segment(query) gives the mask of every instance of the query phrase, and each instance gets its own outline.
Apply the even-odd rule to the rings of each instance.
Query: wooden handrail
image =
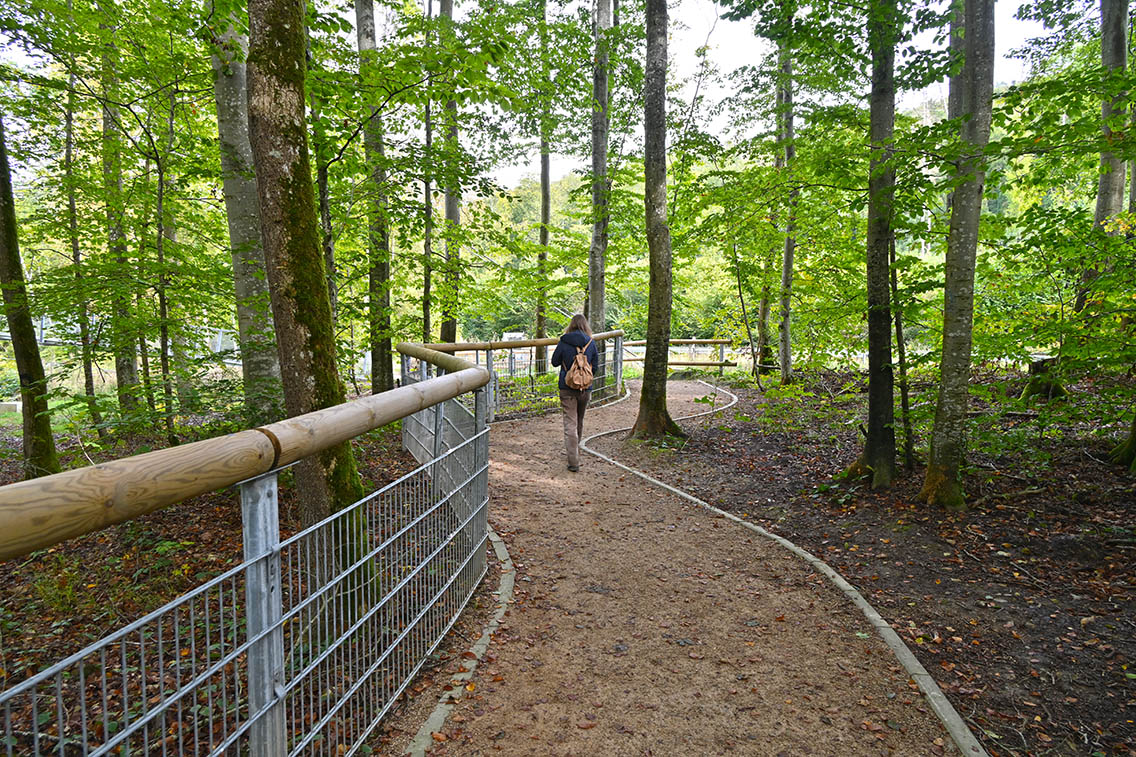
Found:
[[[559,341],[559,336],[540,339],[462,343],[442,343],[421,345],[426,349],[450,353],[460,351],[506,349],[520,347],[547,346],[556,345]],[[621,329],[592,335],[595,341],[600,341],[624,335]]]
[[[693,361],[668,361],[668,366],[678,366],[691,367],[695,366],[710,367],[736,367],[738,363],[727,361],[705,361],[701,362]],[[645,358],[641,357],[625,357],[623,362],[644,362]]]
[[[0,487],[0,560],[7,559],[146,514],[171,504],[251,478],[296,461],[445,400],[486,385],[490,379],[487,370],[468,361],[417,345],[399,344],[397,350],[444,368],[445,375],[249,430]]]
[[[669,345],[731,345],[734,341],[727,339],[669,339]],[[624,341],[624,347],[643,346],[647,344],[646,340],[638,340],[634,341]]]

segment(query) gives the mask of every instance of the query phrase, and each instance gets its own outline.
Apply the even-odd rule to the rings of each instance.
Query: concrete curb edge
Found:
[[[435,744],[433,734],[441,731],[450,713],[461,698],[464,690],[463,684],[472,678],[477,667],[485,655],[492,640],[492,635],[499,628],[510,605],[513,601],[516,570],[504,542],[493,528],[489,527],[488,536],[493,546],[495,555],[502,568],[497,594],[497,607],[484,631],[468,651],[475,656],[466,662],[466,671],[451,676],[452,690],[445,692],[427,719],[422,725],[403,754],[412,757],[423,757]]]

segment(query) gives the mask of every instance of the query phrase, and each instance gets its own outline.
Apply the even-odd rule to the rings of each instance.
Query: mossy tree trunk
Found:
[[[444,275],[445,289],[442,300],[442,319],[439,338],[443,342],[455,342],[457,338],[457,317],[459,312],[460,264],[459,242],[461,189],[458,177],[459,172],[458,111],[456,99],[452,97],[445,102],[446,126],[446,149],[449,164],[446,172],[445,191],[445,271]],[[444,19],[448,45],[452,44],[453,28],[453,0],[440,0],[440,17]]]
[[[952,114],[961,118],[961,153],[954,170],[959,182],[950,197],[951,213],[945,264],[943,338],[939,389],[926,476],[919,497],[930,504],[953,509],[965,509],[965,497],[960,478],[967,445],[967,418],[973,325],[974,279],[979,225],[985,176],[984,151],[990,134],[994,52],[994,0],[964,0],[962,27],[963,63],[961,71],[950,80],[950,100],[960,110]],[[957,3],[951,33],[954,38],[957,33],[958,7]]]
[[[241,354],[246,421],[255,427],[277,420],[283,412],[280,380],[280,369],[272,327],[268,287],[265,276],[255,173],[248,128],[248,100],[246,60],[248,46],[247,37],[238,34],[232,21],[214,19],[214,24],[227,30],[214,40],[212,64],[220,146],[222,190],[227,216],[235,288],[239,346]],[[213,0],[207,0],[211,12]]]
[[[1113,449],[1110,455],[1110,459],[1115,463],[1126,467],[1134,473],[1136,473],[1136,415],[1134,415],[1133,422],[1128,435],[1124,442],[1123,442]]]
[[[551,215],[550,133],[551,129],[550,99],[552,94],[549,75],[548,54],[547,0],[541,0],[541,17],[538,21],[541,46],[541,100],[539,116],[540,156],[540,189],[541,199],[537,265],[537,283],[535,317],[535,338],[540,339],[547,337],[547,268]],[[547,346],[541,345],[535,348],[535,372],[541,376],[548,371]]]
[[[424,146],[425,170],[423,177],[423,252],[422,333],[423,343],[432,343],[432,309],[431,305],[432,289],[433,252],[432,248],[434,219],[432,175],[431,167],[432,155],[432,123],[430,102],[426,102],[424,110]]]
[[[610,127],[610,41],[613,18],[612,0],[595,0],[595,56],[594,60],[591,122],[592,178],[592,234],[589,252],[587,303],[585,314],[595,332],[605,331],[606,313],[606,252],[608,244],[610,216],[609,199],[608,158]]]
[[[894,64],[897,15],[895,0],[875,0],[868,5],[868,34],[872,57],[872,85],[870,101],[870,140],[871,150],[866,251],[868,324],[868,399],[867,430],[864,451],[848,472],[853,475],[870,475],[872,489],[891,487],[895,477],[894,384],[892,361],[890,295],[890,250],[894,237],[893,220],[894,212],[895,170],[892,153],[895,112]]]
[[[424,139],[423,162],[424,167],[423,180],[423,253],[422,334],[423,343],[432,343],[432,316],[431,299],[433,260],[433,253],[432,249],[434,220],[433,215],[433,127],[431,107],[432,77],[428,75],[425,92],[424,115],[423,121]],[[433,16],[433,0],[426,0],[425,14],[428,23]],[[432,44],[431,36],[427,32],[426,45]]]
[[[342,403],[346,395],[336,367],[334,331],[324,263],[321,253],[304,115],[305,91],[305,23],[302,0],[251,0],[249,7],[250,48],[248,61],[250,138],[255,165],[266,266],[288,415],[293,416]],[[343,443],[303,461],[297,468],[296,477],[301,521],[307,526],[358,499],[363,491],[349,442]]]
[[[390,279],[391,269],[391,245],[388,218],[384,139],[380,114],[377,108],[370,108],[367,113],[368,120],[363,131],[365,157],[369,187],[368,251],[370,263],[368,281],[368,318],[371,359],[371,390],[374,395],[394,387],[392,360]],[[370,91],[371,72],[375,64],[376,32],[373,0],[355,0],[357,43],[360,60],[360,76],[364,93]]]
[[[644,86],[645,182],[645,221],[649,254],[649,288],[645,362],[639,411],[630,436],[635,438],[656,439],[669,435],[686,436],[670,416],[666,403],[666,391],[672,298],[672,255],[666,204],[666,120],[665,113],[666,91],[668,13],[666,0],[647,0],[646,13],[647,52]]]
[[[48,401],[48,386],[29,307],[18,241],[18,227],[3,122],[0,118],[0,285],[3,291],[4,314],[7,322],[19,378],[22,405],[24,478],[32,478],[58,472],[60,468],[53,439]]]

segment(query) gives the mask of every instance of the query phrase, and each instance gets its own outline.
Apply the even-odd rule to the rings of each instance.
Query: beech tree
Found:
[[[121,115],[117,104],[117,80],[116,69],[118,52],[114,42],[106,40],[101,55],[102,95],[102,169],[106,224],[107,246],[118,267],[118,280],[115,287],[116,319],[113,330],[117,398],[121,414],[128,416],[140,407],[136,392],[139,385],[136,354],[135,337],[131,332],[131,298],[129,293],[128,257],[123,220],[125,210],[123,197]]]
[[[668,14],[666,0],[646,0],[646,72],[644,86],[644,200],[646,235],[649,250],[650,284],[646,335],[647,341],[639,411],[631,432],[633,438],[660,438],[668,435],[685,436],[685,432],[672,419],[666,406],[666,390],[672,302],[672,259],[670,234],[667,222],[666,187],[666,89]]]
[[[1101,64],[1107,74],[1123,73],[1126,68],[1128,27],[1128,0],[1100,0]],[[1106,148],[1101,151],[1094,221],[1094,226],[1101,227],[1124,209],[1125,163],[1116,150]],[[1116,141],[1115,132],[1123,132],[1129,125],[1123,95],[1105,98],[1101,106],[1102,128],[1105,146],[1109,146]],[[1100,271],[1090,266],[1082,275],[1082,283],[1074,303],[1074,311],[1079,312],[1085,309],[1093,282]]]
[[[442,342],[455,342],[457,338],[457,321],[459,308],[460,259],[458,234],[461,222],[460,197],[461,188],[458,179],[457,156],[458,148],[458,110],[456,97],[452,95],[445,102],[447,164],[445,187],[445,219],[446,225],[444,238],[445,252],[444,284],[446,289],[442,299],[442,318],[439,337]],[[440,0],[439,10],[445,34],[448,40],[454,34],[453,0]]]
[[[287,410],[290,417],[342,403],[346,396],[336,365],[334,332],[323,257],[321,253],[304,115],[305,93],[305,24],[302,0],[252,0],[249,4],[249,55],[248,60],[250,137],[256,173],[266,265]],[[349,441],[302,461],[297,467],[296,478],[302,523],[309,525],[357,500],[363,492]]]
[[[793,187],[790,191],[786,218],[784,225],[784,240],[781,271],[779,353],[780,383],[785,386],[793,381],[791,328],[792,318],[792,294],[796,240],[796,206],[798,190]],[[788,173],[792,171],[795,156],[793,96],[793,64],[789,38],[794,8],[790,6],[785,9],[784,24],[778,44],[778,77],[777,100],[778,140],[782,151],[777,158],[777,167]]]
[[[394,388],[392,359],[390,279],[391,275],[391,244],[386,197],[387,187],[381,113],[377,107],[371,106],[365,114],[364,150],[370,197],[368,212],[368,319],[372,375],[371,392],[375,394]],[[357,41],[360,60],[360,74],[364,92],[370,91],[368,76],[375,64],[376,30],[373,0],[355,0]]]
[[[961,70],[950,79],[950,102],[958,104],[958,113],[949,113],[960,122],[959,156],[953,165],[954,179],[950,200],[950,223],[945,263],[942,354],[940,366],[941,376],[926,476],[919,496],[929,504],[954,509],[966,508],[960,475],[966,452],[973,326],[975,265],[986,167],[985,149],[990,135],[993,86],[994,43],[994,0],[961,0],[961,19],[958,4],[952,19],[952,37],[961,32],[963,57]]]
[[[894,238],[893,223],[896,173],[892,158],[895,115],[895,89],[894,62],[898,18],[896,0],[877,0],[868,6],[868,35],[872,58],[872,80],[869,127],[871,156],[868,183],[869,188],[867,230],[868,407],[865,446],[862,454],[849,470],[852,475],[870,475],[872,488],[887,488],[895,478],[894,382],[892,369],[890,259]]]
[[[612,0],[595,0],[595,51],[591,111],[591,161],[592,233],[588,259],[588,311],[585,315],[596,332],[605,331],[606,315],[605,269],[610,215],[608,204],[609,187],[608,162],[610,119],[609,71],[610,61],[610,31],[612,27]]]
[[[247,36],[237,33],[233,19],[211,19],[225,30],[214,39],[211,59],[220,146],[222,192],[225,203],[232,262],[246,419],[251,425],[261,425],[278,419],[282,410],[280,369],[271,319],[268,285],[266,280],[255,172],[249,135],[246,57],[248,49]],[[210,17],[215,11],[211,0],[207,10]]]

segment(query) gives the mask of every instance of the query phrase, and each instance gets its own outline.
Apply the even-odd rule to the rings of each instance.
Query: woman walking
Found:
[[[552,365],[560,367],[558,387],[561,406],[563,414],[565,441],[569,471],[575,472],[579,470],[579,442],[582,437],[584,414],[591,395],[591,383],[581,388],[573,388],[567,381],[569,371],[575,362],[577,355],[585,356],[593,375],[597,368],[598,350],[593,340],[590,327],[584,315],[577,314],[572,317],[551,358]]]

